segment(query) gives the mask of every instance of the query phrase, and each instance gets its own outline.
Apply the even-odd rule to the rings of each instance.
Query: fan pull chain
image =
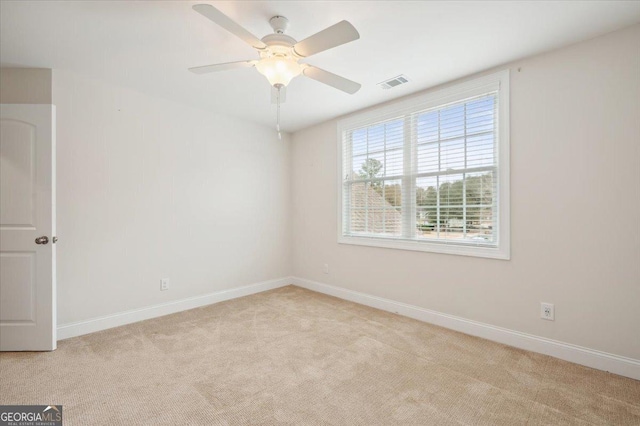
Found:
[[[277,124],[276,129],[278,133],[278,137],[280,141],[282,139],[281,135],[280,126],[280,113],[281,89],[282,85],[278,84],[276,85],[277,91]]]

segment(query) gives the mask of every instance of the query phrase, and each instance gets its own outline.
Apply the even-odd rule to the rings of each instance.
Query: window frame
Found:
[[[338,161],[337,174],[337,240],[339,244],[346,244],[439,253],[509,260],[510,256],[510,197],[509,110],[509,71],[508,69],[439,89],[371,109],[339,120],[337,126],[337,157]],[[443,241],[406,239],[394,237],[343,235],[343,154],[343,133],[348,130],[369,125],[427,109],[440,107],[445,105],[488,93],[497,91],[498,108],[497,113],[497,164],[498,184],[497,199],[497,245],[492,247]],[[403,211],[402,215],[414,214],[415,203],[411,203],[413,207],[410,212]],[[406,226],[404,219],[402,226]]]

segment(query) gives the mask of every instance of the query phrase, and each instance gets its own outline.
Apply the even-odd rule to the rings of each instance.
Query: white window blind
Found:
[[[341,179],[340,242],[386,246],[505,258],[508,230],[500,229],[509,222],[501,219],[509,211],[501,212],[501,206],[509,205],[499,200],[508,195],[501,186],[508,186],[508,177],[501,179],[501,173],[508,173],[508,166],[500,163],[509,157],[501,154],[507,148],[501,139],[506,137],[501,121],[509,118],[500,104],[504,99],[504,74],[493,81],[482,80],[478,85],[468,84],[457,91],[455,87],[437,95],[429,95],[386,108],[378,113],[374,111],[341,123],[339,134],[342,156]]]

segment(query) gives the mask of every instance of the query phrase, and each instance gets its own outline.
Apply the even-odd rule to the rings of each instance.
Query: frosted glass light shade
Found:
[[[287,86],[292,79],[300,74],[302,70],[302,66],[295,60],[291,58],[276,56],[261,59],[256,65],[257,70],[267,78],[271,85],[281,84]]]

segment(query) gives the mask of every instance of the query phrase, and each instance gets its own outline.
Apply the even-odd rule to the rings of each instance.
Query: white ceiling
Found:
[[[260,38],[272,31],[268,23],[270,16],[285,15],[290,21],[289,35],[300,40],[343,19],[350,21],[362,35],[359,40],[316,55],[304,61],[361,83],[363,88],[353,96],[303,77],[298,77],[290,83],[282,110],[283,130],[294,131],[331,118],[417,91],[510,61],[579,41],[640,22],[640,2],[632,1],[472,1],[466,2],[428,1],[208,1]],[[187,67],[257,58],[255,50],[192,10],[193,1],[1,1],[0,5],[0,61],[3,66],[40,67],[69,70],[161,97],[272,126],[275,121],[275,107],[270,102],[270,88],[266,79],[252,68],[197,76],[187,71]],[[392,90],[381,90],[376,83],[403,73],[411,79],[410,83]]]

